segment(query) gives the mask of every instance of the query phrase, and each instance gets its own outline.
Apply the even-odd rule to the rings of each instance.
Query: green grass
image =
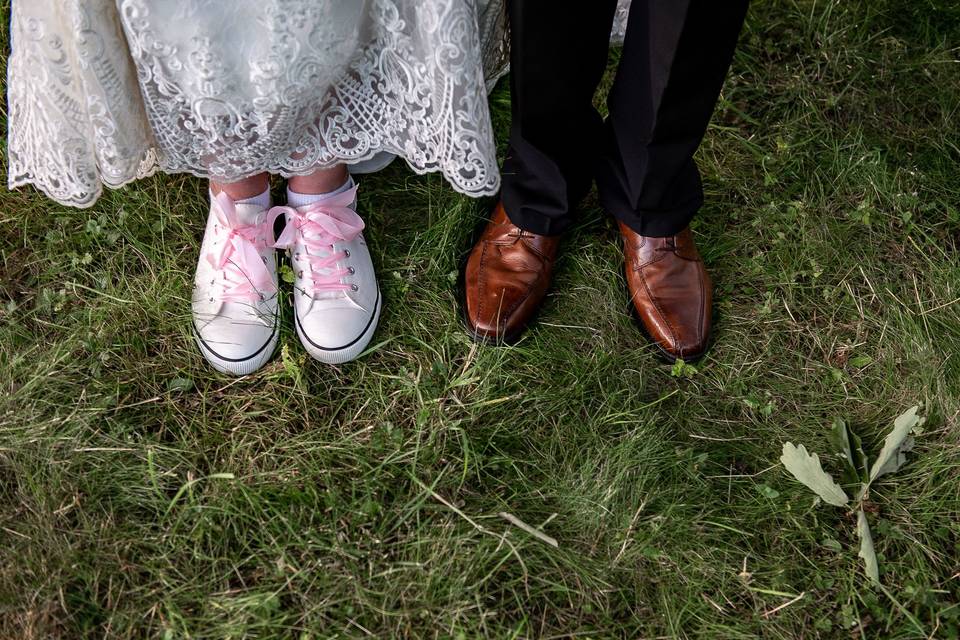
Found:
[[[566,239],[555,285],[536,327],[514,348],[479,347],[470,341],[460,325],[455,275],[472,231],[491,205],[455,194],[439,176],[417,177],[400,165],[363,180],[360,202],[386,302],[374,350],[356,363],[328,368],[306,358],[288,325],[281,341],[290,348],[257,374],[236,381],[211,372],[191,342],[188,296],[206,209],[201,180],[163,175],[105,195],[89,212],[58,207],[31,189],[0,195],[0,637],[414,637],[949,638],[960,630],[960,61],[960,11],[949,1],[814,2],[756,1],[700,156],[708,199],[694,229],[718,287],[716,344],[692,377],[674,377],[628,316],[618,235],[590,195],[579,225]],[[906,466],[873,489],[869,505],[884,589],[871,588],[857,559],[854,522],[841,510],[822,506],[777,463],[785,439],[825,454],[831,419],[842,415],[875,453],[895,415],[919,402],[929,419]],[[505,85],[492,98],[501,144],[509,115]],[[501,518],[507,512],[559,541],[556,549]]]

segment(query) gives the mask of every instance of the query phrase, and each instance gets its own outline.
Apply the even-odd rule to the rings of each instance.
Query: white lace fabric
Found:
[[[61,204],[90,207],[101,194],[102,185],[117,187],[160,170],[231,182],[264,171],[290,176],[325,167],[368,159],[382,150],[397,154],[419,173],[440,171],[457,191],[476,196],[494,194],[500,186],[485,86],[503,72],[506,55],[501,1],[435,0],[204,0],[13,0],[11,22],[12,50],[8,67],[9,187],[32,183]]]
[[[457,191],[473,196],[492,195],[500,186],[486,93],[507,69],[508,47],[504,0],[92,0],[12,0],[11,55],[8,64],[8,184],[12,188],[31,183],[62,204],[88,208],[100,197],[103,185],[115,188],[162,170],[232,182],[264,171],[290,176],[341,163],[361,162],[384,150],[404,158],[416,173],[440,171]],[[612,38],[622,39],[630,0],[620,0]]]

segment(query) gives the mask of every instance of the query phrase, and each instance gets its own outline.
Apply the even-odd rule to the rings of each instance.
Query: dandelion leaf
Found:
[[[822,499],[829,504],[836,506],[844,506],[850,500],[844,491],[822,467],[817,454],[809,454],[803,445],[795,446],[789,442],[783,445],[783,452],[780,459],[784,466],[795,478],[813,491]]]
[[[885,439],[883,448],[871,467],[869,481],[871,483],[883,475],[897,471],[906,459],[905,453],[913,448],[913,438],[909,435],[915,428],[922,424],[923,420],[917,414],[919,406],[913,406],[896,419],[893,428]]]
[[[860,539],[860,547],[858,556],[863,559],[867,575],[874,584],[879,584],[879,573],[878,562],[874,547],[871,533],[865,513],[862,509],[858,511],[857,529],[857,533]]]

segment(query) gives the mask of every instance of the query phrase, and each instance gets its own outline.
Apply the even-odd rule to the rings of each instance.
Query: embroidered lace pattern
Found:
[[[10,187],[33,183],[63,205],[92,206],[105,184],[113,188],[157,171],[184,172],[228,182],[264,171],[290,176],[338,163],[365,160],[383,150],[402,156],[416,172],[440,171],[458,191],[472,195],[495,194],[500,183],[487,104],[484,65],[491,81],[501,72],[505,58],[501,3],[463,0],[237,0],[227,5],[209,0],[14,0],[12,8],[12,48],[8,78]]]
[[[506,71],[509,52],[503,0],[236,0],[226,4],[212,0],[13,0],[11,20],[12,51],[8,66],[8,186],[33,184],[62,204],[88,208],[99,198],[103,184],[114,188],[160,171],[233,181],[264,171],[290,176],[343,162],[359,162],[385,150],[401,157],[418,173],[440,171],[457,191],[476,196],[493,194],[500,187],[495,148],[485,94]],[[621,41],[630,0],[620,0],[612,36]]]

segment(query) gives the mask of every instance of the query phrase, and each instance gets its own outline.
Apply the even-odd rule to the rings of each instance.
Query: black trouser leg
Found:
[[[503,168],[501,197],[508,216],[519,227],[541,235],[557,235],[572,224],[572,209],[590,188],[603,134],[602,121],[592,104],[593,96],[605,69],[616,0],[592,0],[588,2],[558,2],[554,0],[509,0],[508,5],[511,33],[511,81],[512,121],[509,147]]]
[[[703,202],[702,184],[693,156],[702,139],[731,61],[749,0],[632,0],[623,52],[608,102],[610,115],[605,125],[604,147],[596,175],[600,200],[606,210],[642,236],[668,236],[679,232],[688,224]]]

